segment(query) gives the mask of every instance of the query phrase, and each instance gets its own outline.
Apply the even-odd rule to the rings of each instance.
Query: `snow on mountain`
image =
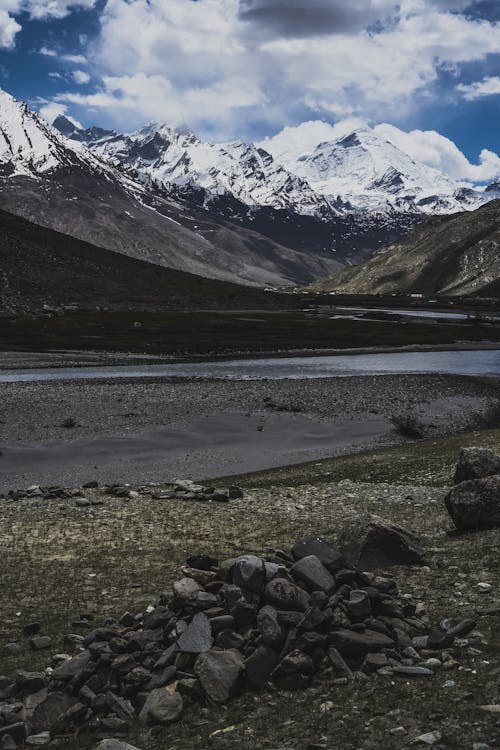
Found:
[[[18,101],[0,88],[0,176],[21,176],[38,177],[59,168],[78,165],[95,170],[102,171],[105,167],[81,144],[66,140],[59,131],[49,125],[38,115],[29,109],[26,104]]]
[[[165,124],[151,123],[130,134],[114,134],[88,141],[89,148],[94,154],[134,168],[138,174],[154,183],[168,186],[173,184],[183,188],[202,188],[209,197],[229,194],[248,206],[267,206],[278,209],[291,209],[303,214],[313,215],[334,213],[328,201],[309,186],[306,180],[290,173],[263,149],[238,141],[220,144],[203,143],[191,132],[176,131]]]
[[[355,210],[376,211],[396,210],[429,214],[438,213],[448,213],[477,207],[486,201],[486,197],[480,191],[464,190],[464,185],[435,169],[415,160],[396,145],[380,135],[365,122],[353,120],[346,120],[331,126],[322,122],[308,122],[294,128],[286,128],[275,136],[264,140],[259,145],[268,151],[288,170],[306,180],[316,192],[326,196],[338,198]]]

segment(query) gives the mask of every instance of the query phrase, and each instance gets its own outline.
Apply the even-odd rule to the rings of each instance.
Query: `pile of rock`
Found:
[[[10,491],[7,496],[10,500],[27,500],[31,499],[54,500],[74,500],[77,506],[83,507],[99,505],[103,504],[102,496],[110,496],[127,500],[147,496],[160,500],[173,499],[202,502],[228,502],[233,499],[238,499],[244,496],[243,490],[234,484],[225,489],[205,486],[196,483],[191,480],[176,480],[173,485],[173,489],[165,490],[156,489],[152,486],[140,487],[134,487],[128,484],[112,484],[99,486],[98,482],[94,481],[89,482],[78,488],[69,488],[58,486],[49,486],[33,485],[25,489],[19,489]],[[85,490],[99,490],[99,495],[94,494],[89,497]],[[0,495],[0,499],[5,496]]]
[[[243,497],[243,490],[234,484],[227,489],[217,489],[213,487],[204,486],[196,483],[191,480],[175,480],[173,490],[165,493],[153,493],[154,499],[170,499],[193,500],[200,502],[227,502],[232,499],[238,499]]]
[[[178,720],[193,701],[223,704],[242,689],[262,690],[272,684],[282,690],[305,689],[319,672],[340,683],[377,673],[405,678],[431,676],[445,658],[456,637],[464,637],[476,624],[469,620],[445,629],[431,629],[423,605],[398,592],[394,577],[361,571],[332,544],[318,537],[298,542],[289,554],[279,549],[264,557],[249,554],[220,562],[207,555],[189,557],[179,580],[142,614],[126,612],[117,620],[110,620],[81,636],[66,636],[66,642],[76,644],[74,655],[56,654],[45,672],[16,671],[11,680],[0,676],[0,747],[4,750],[16,750],[29,737],[28,744],[42,745],[59,733],[125,734],[136,721],[146,726],[165,725]]]
[[[456,487],[446,496],[445,503],[457,529],[463,531],[500,526],[500,457],[491,450],[483,448],[469,447],[461,450],[454,478]]]

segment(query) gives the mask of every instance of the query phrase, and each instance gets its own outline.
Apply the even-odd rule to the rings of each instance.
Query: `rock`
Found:
[[[181,717],[183,710],[183,700],[181,695],[177,692],[171,693],[165,688],[159,688],[154,690],[149,694],[143,707],[139,715],[139,720],[143,723],[161,724],[165,725],[176,721]]]
[[[68,710],[79,702],[73,697],[61,691],[55,691],[48,694],[44,701],[38,704],[33,713],[31,722],[32,726],[32,731],[36,734],[46,731],[50,731],[57,725]]]
[[[309,591],[322,591],[326,594],[330,594],[333,591],[335,584],[334,578],[316,555],[311,555],[300,558],[291,568],[290,572],[294,578],[304,582]]]
[[[61,680],[63,681],[71,679],[85,668],[90,660],[91,656],[90,651],[84,651],[74,657],[64,662],[54,670],[51,676],[51,680]]]
[[[133,723],[135,716],[135,711],[131,703],[127,700],[117,695],[110,691],[108,691],[105,696],[105,701],[110,710],[114,713],[121,719],[129,724]]]
[[[16,746],[21,746],[27,735],[26,730],[26,724],[23,722],[16,722],[6,726],[0,727],[0,744],[4,738],[8,737],[13,740]]]
[[[231,485],[228,489],[228,495],[229,499],[240,499],[244,497],[244,493],[241,487],[240,487],[236,485]]]
[[[467,447],[461,449],[454,477],[455,484],[460,484],[461,482],[489,477],[496,474],[500,474],[500,456],[496,454],[490,449],[477,447]]]
[[[417,744],[422,744],[432,746],[440,742],[442,736],[440,732],[436,731],[437,732],[431,732],[423,734],[415,738],[411,743],[412,745]]]
[[[246,674],[249,685],[253,688],[258,690],[264,688],[278,664],[279,660],[277,653],[271,648],[267,646],[260,646],[246,659],[245,664]]]
[[[310,682],[311,676],[314,670],[314,664],[311,658],[300,650],[296,649],[285,656],[273,672],[273,679],[277,681],[279,686],[283,689],[292,690],[304,689]]]
[[[349,615],[354,618],[363,618],[369,616],[372,608],[370,598],[367,592],[363,590],[351,590],[347,604]]]
[[[412,533],[399,526],[374,515],[357,515],[348,520],[343,526],[339,534],[338,543],[344,554],[352,563],[363,570],[372,570],[400,564],[421,565],[425,564],[424,551],[420,546],[417,537]]]
[[[354,680],[354,675],[352,671],[336,648],[330,647],[328,651],[328,657],[329,661],[333,667],[336,671],[342,674],[350,680]]]
[[[49,745],[51,740],[50,732],[43,732],[38,734],[28,736],[26,740],[26,745],[33,747],[43,747]]]
[[[39,636],[37,637],[31,638],[30,642],[30,646],[32,650],[40,650],[48,648],[51,646],[52,642],[51,638],[48,636]]]
[[[319,537],[313,537],[296,543],[292,550],[293,557],[297,560],[313,555],[317,557],[326,568],[332,573],[345,567],[350,567],[343,557],[342,553],[331,543]]]
[[[464,482],[456,486],[445,498],[445,505],[457,529],[464,531],[482,528],[487,528],[500,526],[500,475],[488,477]]]
[[[262,636],[263,643],[272,647],[278,647],[283,640],[283,634],[282,629],[278,621],[278,614],[274,608],[268,605],[260,609],[257,616],[257,626]]]
[[[261,594],[264,589],[266,580],[266,575],[264,566],[264,562],[261,558],[251,555],[247,555],[237,558],[235,561],[232,573],[232,582],[241,588]]]
[[[419,666],[410,666],[400,665],[393,668],[393,673],[397,675],[406,676],[431,676],[434,674],[432,670],[428,668]]]
[[[219,563],[217,559],[210,556],[204,555],[196,555],[189,558],[186,563],[188,567],[198,570],[209,571],[213,568],[217,568]]]
[[[194,670],[207,697],[215,703],[225,704],[236,690],[241,675],[244,669],[244,662],[240,653],[232,650],[222,652],[210,651],[199,655],[195,663]]]
[[[374,631],[366,630],[362,633],[342,629],[333,632],[331,636],[332,643],[338,650],[343,655],[355,657],[364,657],[368,653],[380,651],[385,648],[393,648],[395,644],[393,640],[385,635]]]
[[[177,645],[180,651],[191,653],[202,653],[210,650],[213,644],[213,639],[210,621],[204,613],[198,613],[193,618],[187,628],[182,634],[177,641]]]
[[[309,598],[307,593],[291,582],[283,578],[276,578],[267,584],[265,591],[266,601],[280,610],[305,612],[309,604]]]
[[[18,690],[25,693],[34,693],[44,688],[45,684],[44,674],[40,672],[30,672],[23,670],[17,670],[14,674],[14,681]]]
[[[197,594],[203,590],[202,587],[191,578],[183,578],[173,584],[173,592],[176,598],[183,606],[194,602]]]

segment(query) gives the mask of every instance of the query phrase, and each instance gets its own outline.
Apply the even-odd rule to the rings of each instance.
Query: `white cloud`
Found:
[[[83,85],[89,83],[91,76],[85,71],[79,70],[75,70],[72,74],[73,80],[79,85]]]
[[[47,102],[41,106],[39,110],[40,114],[47,122],[51,123],[55,120],[57,116],[66,114],[67,108],[65,105],[52,102]]]
[[[375,132],[393,143],[407,153],[414,159],[449,175],[455,179],[480,183],[492,181],[500,175],[500,156],[486,149],[481,152],[478,164],[472,164],[454,142],[435,131],[414,130],[410,132],[405,132],[389,124],[381,124],[374,127]]]
[[[76,8],[90,9],[95,6],[96,0],[0,0],[0,48],[12,48],[15,44],[15,36],[22,28],[16,17],[23,13],[27,13],[31,19],[43,20],[51,18],[63,18]]]
[[[21,30],[21,27],[14,18],[10,16],[6,10],[0,8],[0,49],[3,48],[9,49],[14,46],[16,34]]]
[[[481,81],[475,82],[469,85],[461,84],[457,85],[457,90],[461,93],[465,99],[471,101],[487,96],[496,95],[500,94],[500,77],[498,76],[485,78]]]
[[[357,115],[379,119],[392,113],[400,117],[416,106],[419,97],[431,97],[442,69],[457,70],[462,64],[480,61],[498,51],[499,27],[491,23],[448,12],[471,4],[460,0],[359,0],[348,4],[333,0],[314,0],[308,11],[316,10],[316,20],[326,13],[331,22],[340,19],[338,28],[310,25],[310,39],[293,31],[279,35],[255,31],[256,21],[247,19],[249,10],[272,15],[277,28],[284,25],[295,26],[289,10],[303,11],[305,0],[245,0],[205,0],[190,3],[185,0],[109,0],[101,13],[101,33],[92,55],[93,63],[104,78],[102,87],[95,92],[94,107],[105,106],[117,125],[151,119],[172,120],[172,124],[187,121],[193,128],[204,129],[209,119],[227,137],[243,132],[251,119],[275,129],[307,110],[330,117]],[[359,29],[368,21],[391,15],[393,20],[373,34]]]
[[[62,60],[75,64],[79,65],[83,65],[87,63],[86,57],[80,54],[64,54],[60,56]]]
[[[40,55],[51,57],[57,57],[57,53],[56,51],[45,46],[42,46],[38,51]]]

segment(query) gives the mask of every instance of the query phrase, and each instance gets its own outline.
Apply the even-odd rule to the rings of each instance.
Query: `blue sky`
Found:
[[[461,180],[489,182],[500,174],[500,1],[491,0],[343,0],[0,0],[0,86],[40,111],[49,120],[62,111],[86,125],[96,124],[128,131],[150,120],[161,120],[175,126],[186,125],[202,136],[216,141],[238,137],[257,140],[304,121],[318,119],[333,122],[347,118],[397,126],[401,143],[413,155]]]

